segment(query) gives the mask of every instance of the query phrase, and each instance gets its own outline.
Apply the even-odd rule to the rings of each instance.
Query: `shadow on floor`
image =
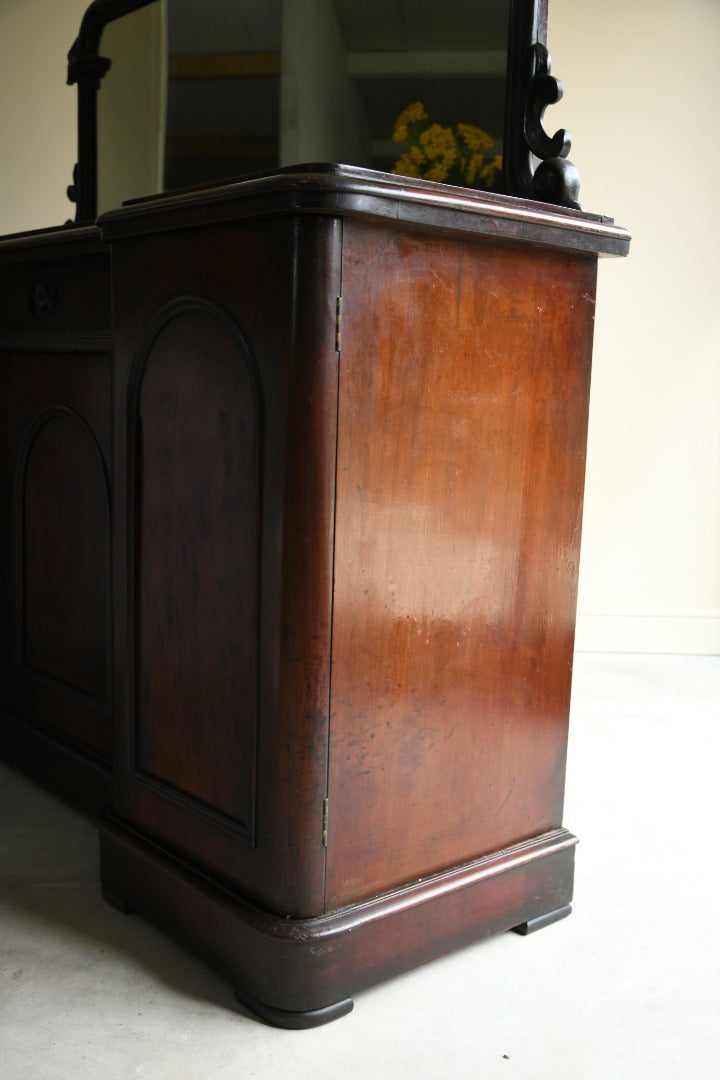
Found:
[[[253,1021],[257,1020],[237,1002],[229,985],[138,915],[123,915],[103,901],[99,887],[97,835],[94,822],[5,764],[0,762],[0,819],[3,823],[0,853],[0,905],[4,910],[4,925],[0,955],[12,952],[14,940],[35,935],[44,938],[43,928],[51,927],[59,949],[67,947],[84,956],[88,965],[104,967],[109,959],[123,958],[129,966],[145,972],[182,996],[226,1009]]]

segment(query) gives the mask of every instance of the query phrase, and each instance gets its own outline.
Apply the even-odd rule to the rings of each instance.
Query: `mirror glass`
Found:
[[[305,162],[333,161],[479,187],[497,188],[504,122],[506,59],[510,0],[210,0],[160,0],[106,26],[99,51],[113,61],[98,94],[98,211],[109,209],[126,199]]]
[[[165,8],[163,3],[152,3],[110,23],[104,29],[100,44],[100,53],[111,60],[110,68],[100,83],[97,99],[97,138],[98,212],[118,206],[125,200],[163,191],[164,181],[166,133],[167,57],[165,26]]]

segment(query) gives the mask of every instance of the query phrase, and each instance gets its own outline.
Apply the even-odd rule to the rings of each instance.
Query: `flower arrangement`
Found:
[[[445,182],[462,186],[491,189],[502,166],[501,154],[496,153],[493,138],[474,124],[458,123],[452,128],[429,122],[429,116],[422,102],[416,101],[405,108],[397,118],[392,135],[393,141],[407,146],[391,171],[396,174]]]

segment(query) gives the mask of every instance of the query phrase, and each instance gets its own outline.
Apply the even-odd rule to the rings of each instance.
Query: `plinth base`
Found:
[[[229,980],[241,1002],[268,1022],[281,1027],[296,1028],[316,1026],[346,1014],[352,1007],[352,994],[464,946],[509,929],[537,928],[568,913],[572,891],[575,837],[563,828],[326,914],[308,918],[285,917],[259,909],[204,876],[114,818],[101,824],[101,874],[103,894],[122,910],[137,910],[196,952]]]

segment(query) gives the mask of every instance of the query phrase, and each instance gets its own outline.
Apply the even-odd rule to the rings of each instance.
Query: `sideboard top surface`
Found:
[[[62,259],[80,256],[107,256],[105,246],[102,242],[99,229],[95,226],[81,226],[67,225],[0,236],[0,265],[13,265],[41,259]]]
[[[105,240],[182,228],[284,215],[316,214],[393,221],[400,225],[478,238],[488,237],[600,255],[624,256],[629,250],[630,233],[603,216],[504,195],[484,192],[342,165],[310,164],[131,202],[101,216],[99,224]]]

